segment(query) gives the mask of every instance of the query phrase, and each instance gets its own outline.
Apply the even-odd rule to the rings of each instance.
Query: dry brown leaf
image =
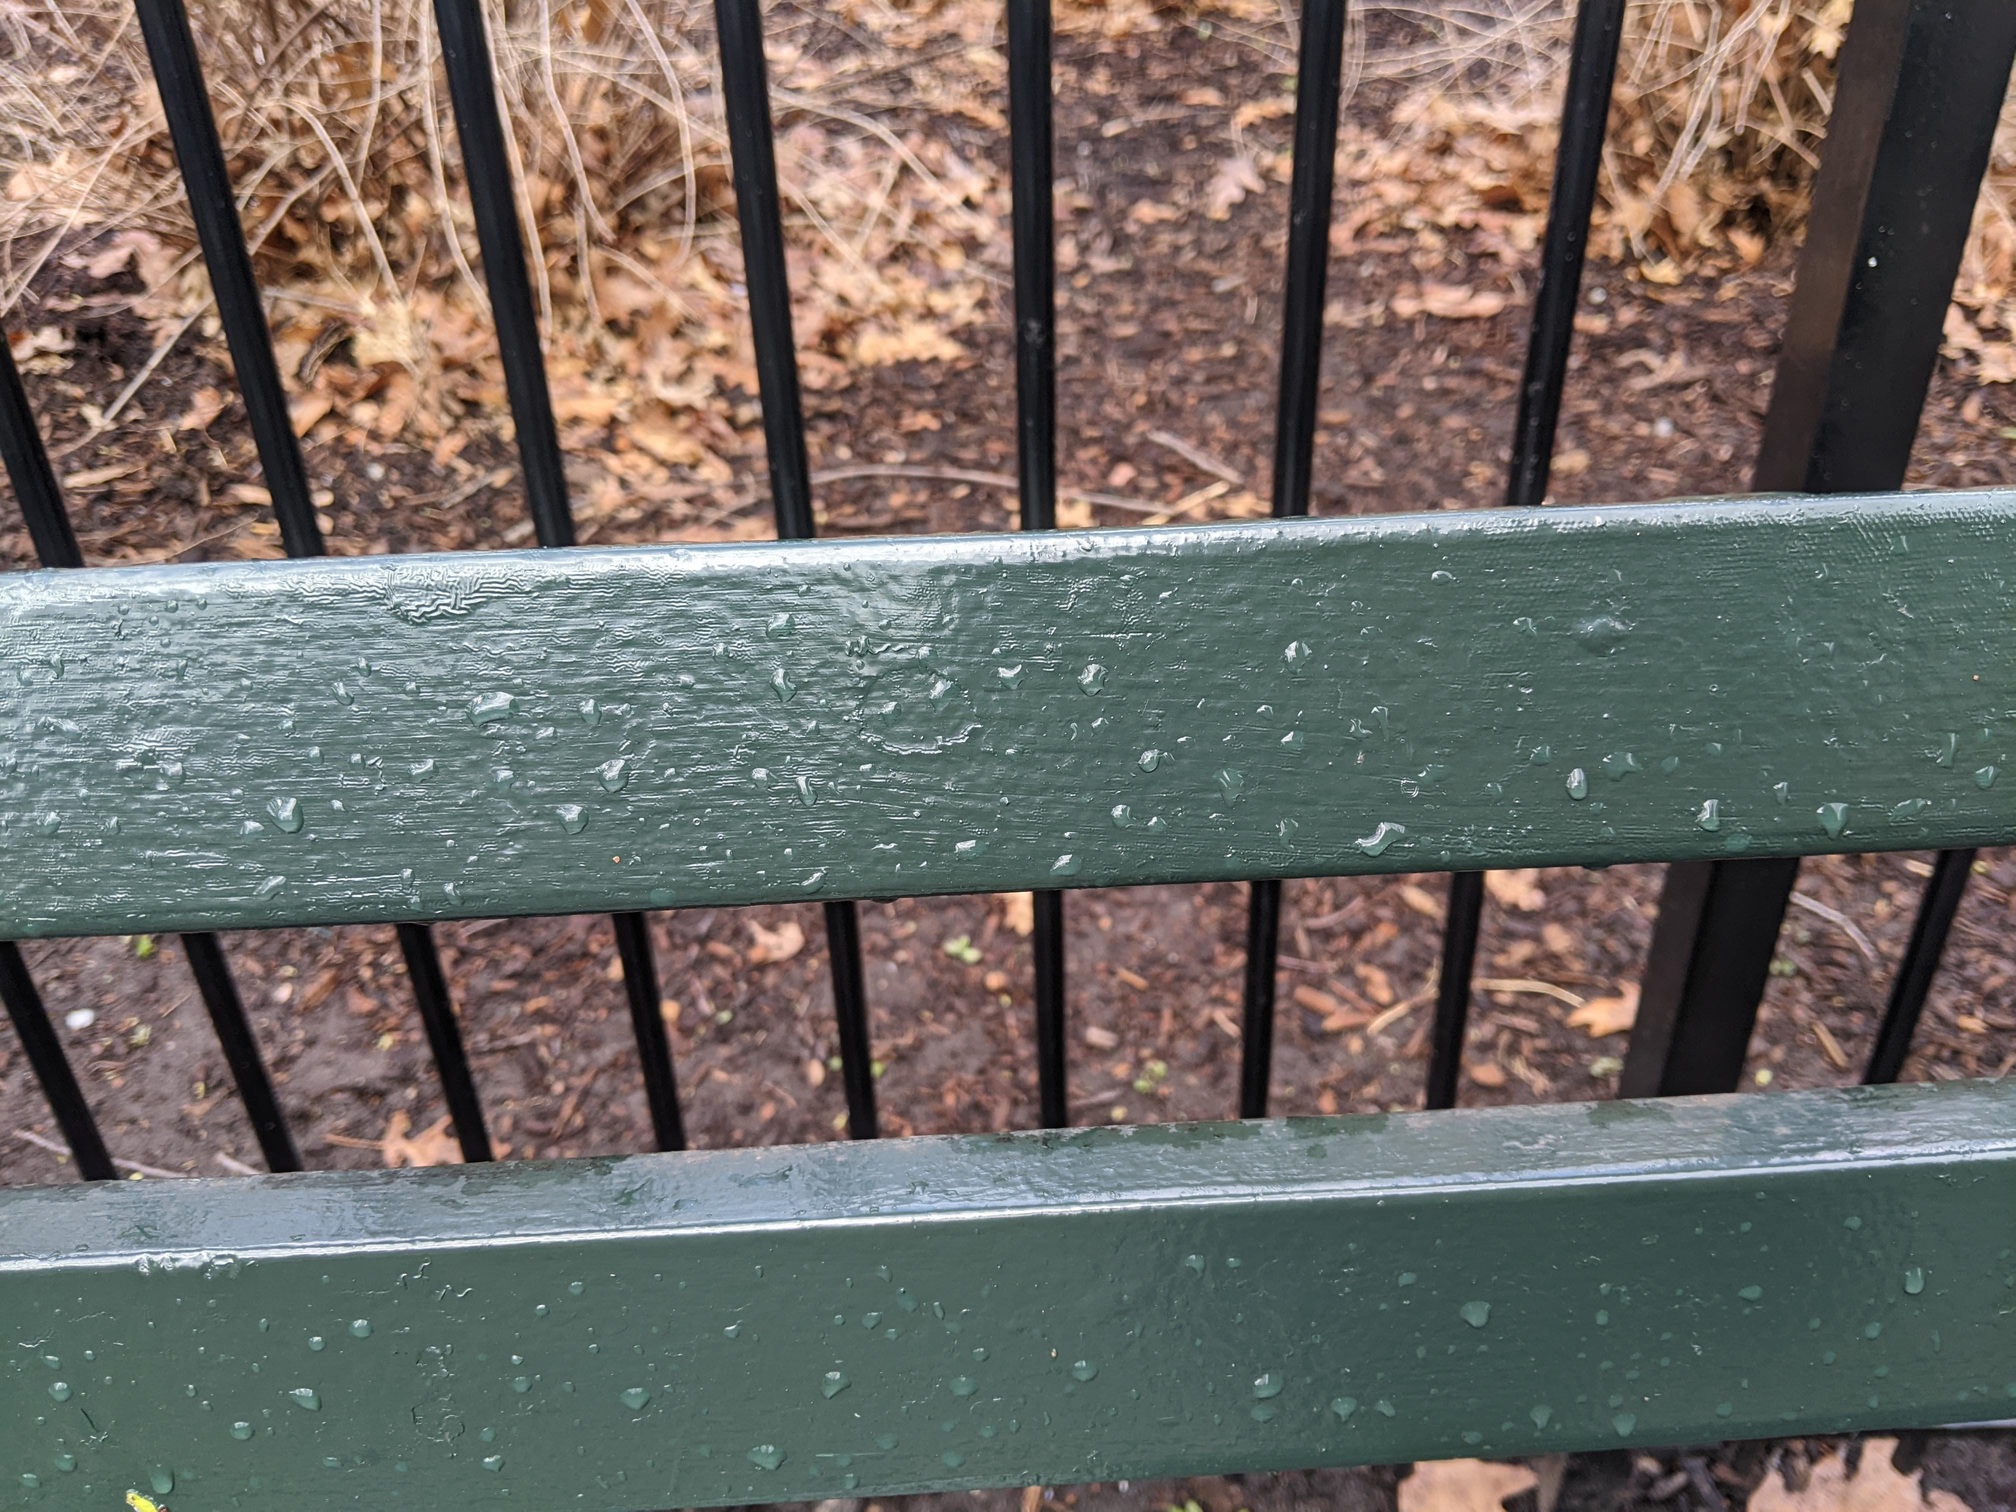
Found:
[[[1059,498],[1054,509],[1058,528],[1071,530],[1092,528],[1093,523],[1092,505],[1089,500],[1078,498]]]
[[[1391,302],[1392,313],[1405,319],[1423,314],[1449,320],[1489,318],[1503,312],[1510,298],[1504,291],[1473,289],[1463,286],[1424,283],[1418,293],[1404,291],[1394,296]]]
[[[1034,926],[1033,907],[1033,894],[1027,891],[1002,894],[1003,924],[1017,935],[1025,938],[1032,934]]]
[[[1363,963],[1354,963],[1353,969],[1363,985],[1367,996],[1375,1003],[1383,1007],[1393,1004],[1397,996],[1387,973],[1379,967]]]
[[[802,927],[794,920],[787,920],[774,930],[752,920],[747,925],[755,942],[748,951],[746,958],[749,965],[775,964],[792,959],[805,947],[805,937]]]
[[[1443,914],[1443,906],[1440,900],[1416,884],[1404,883],[1398,889],[1399,895],[1408,908],[1426,917],[1439,920]]]
[[[386,1168],[414,1167],[418,1168],[460,1163],[462,1159],[459,1143],[450,1128],[450,1118],[445,1114],[418,1135],[411,1134],[411,1117],[403,1108],[391,1114],[379,1145]]]
[[[1489,1089],[1497,1089],[1505,1086],[1508,1079],[1506,1071],[1494,1062],[1482,1062],[1470,1066],[1466,1069],[1470,1080],[1477,1085]]]
[[[1528,868],[1505,871],[1490,871],[1485,874],[1485,885],[1492,898],[1502,906],[1523,911],[1536,911],[1545,905],[1547,895],[1537,885],[1538,869]]]
[[[1105,1051],[1117,1048],[1120,1042],[1119,1036],[1109,1029],[1096,1025],[1088,1025],[1083,1032],[1083,1037],[1087,1045],[1096,1050]]]
[[[1568,1015],[1566,1022],[1569,1026],[1585,1028],[1592,1039],[1625,1032],[1634,1025],[1639,1004],[1640,988],[1635,982],[1622,985],[1617,996],[1592,999]]]
[[[1203,201],[1207,218],[1217,221],[1228,220],[1233,207],[1243,202],[1248,195],[1263,193],[1264,186],[1250,156],[1238,152],[1220,161],[1204,191]]]
[[[878,326],[866,327],[857,334],[852,345],[854,359],[864,366],[879,366],[908,361],[927,362],[956,360],[967,355],[967,349],[943,330],[925,321],[910,319],[891,329]]]
[[[1502,1504],[1507,1498],[1536,1488],[1538,1478],[1526,1467],[1466,1459],[1416,1464],[1412,1474],[1397,1485],[1398,1512],[1502,1512]]]
[[[1346,1013],[1346,1006],[1334,996],[1308,985],[1297,985],[1291,994],[1296,1003],[1312,1011],[1326,1015]]]
[[[227,401],[223,393],[212,387],[200,387],[190,395],[188,407],[174,425],[174,431],[205,430],[220,415]]]
[[[1781,1469],[1774,1469],[1749,1497],[1749,1512],[1973,1512],[1962,1499],[1944,1490],[1924,1491],[1918,1471],[1906,1476],[1896,1470],[1892,1457],[1898,1441],[1891,1438],[1871,1438],[1865,1442],[1857,1473],[1851,1477],[1840,1454],[1831,1454],[1814,1466],[1805,1488],[1792,1492]]]

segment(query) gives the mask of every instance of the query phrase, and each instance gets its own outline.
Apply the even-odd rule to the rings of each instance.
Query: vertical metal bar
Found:
[[[40,564],[50,568],[74,568],[83,566],[82,554],[5,332],[0,330],[0,455],[13,486]]]
[[[1056,451],[1052,46],[1050,0],[1008,0],[1008,34],[1014,290],[1016,333],[1018,472],[1021,529],[1055,529]],[[1040,1117],[1045,1128],[1068,1125],[1065,920],[1063,894],[1048,890],[1035,895],[1032,943]]]
[[[180,936],[190,966],[268,1168],[275,1172],[299,1171],[303,1167],[216,934],[203,932]]]
[[[661,1009],[657,975],[647,919],[643,914],[623,913],[612,916],[636,1041],[638,1046],[656,1145],[665,1152],[687,1148],[670,1040]]]
[[[775,518],[780,539],[809,539],[816,534],[792,324],[759,0],[716,0],[715,9],[725,104]],[[853,902],[828,901],[824,910],[851,1138],[875,1138],[877,1123],[857,910]]]
[[[431,930],[425,924],[399,923],[395,929],[464,1161],[470,1163],[489,1162],[493,1155],[458,1024]]]
[[[206,933],[182,936],[194,976],[270,1169],[291,1171],[302,1168],[216,936]],[[41,565],[48,568],[77,569],[84,565],[63,497],[3,334],[0,332],[0,454],[22,506]]]
[[[480,0],[436,0],[436,19],[506,379],[529,510],[540,546],[552,548],[574,546],[576,537],[515,200],[512,173],[497,99],[492,57]],[[684,1149],[685,1139],[670,1044],[660,1013],[660,987],[644,915],[627,913],[612,917],[658,1148]]]
[[[116,1174],[96,1122],[64,1053],[18,946],[10,941],[0,941],[0,996],[83,1180],[113,1180]]]
[[[1578,9],[1563,103],[1562,121],[1516,420],[1505,504],[1509,507],[1538,507],[1546,498],[1560,407],[1564,389],[1623,22],[1624,0],[1583,0]],[[1425,1105],[1434,1110],[1455,1106],[1485,889],[1481,873],[1451,876]]]
[[[1485,888],[1483,872],[1451,873],[1431,1041],[1430,1060],[1425,1080],[1424,1106],[1432,1111],[1456,1106],[1463,1048]]]
[[[542,546],[571,546],[575,536],[525,256],[487,36],[480,0],[435,0],[437,26],[484,265],[485,279],[497,328],[529,509]]]
[[[1978,852],[1968,849],[1943,852],[1938,855],[1887,1003],[1885,1012],[1863,1080],[1865,1084],[1887,1084],[1897,1080],[1909,1052],[1914,1033],[1941,960],[1945,943],[1964,895]]]
[[[180,0],[136,0],[136,8],[263,470],[287,553],[296,557],[323,555],[324,546],[285,394],[273,356],[270,331],[253,274],[242,227],[185,10]]]
[[[1267,1112],[1273,1036],[1281,889],[1278,880],[1251,883],[1247,934],[1240,1074],[1239,1117],[1264,1118]]]
[[[1314,438],[1320,394],[1320,366],[1347,0],[1305,0],[1300,31],[1281,360],[1274,456],[1272,510],[1274,517],[1299,517],[1308,514]],[[1271,1064],[1281,883],[1261,880],[1251,885],[1243,1015],[1241,1117],[1265,1117]]]
[[[1835,100],[1755,474],[1758,492],[1887,492],[1901,487],[1941,339],[1943,323],[2016,53],[2016,9],[2000,0],[1860,0],[1841,50]],[[1669,867],[1621,1089],[1625,1097],[1729,1091],[1738,1077],[1797,868],[1797,860],[1689,862]],[[1915,937],[1899,979],[1930,979],[1944,935],[1936,929]],[[1964,887],[1964,867],[1950,882]]]

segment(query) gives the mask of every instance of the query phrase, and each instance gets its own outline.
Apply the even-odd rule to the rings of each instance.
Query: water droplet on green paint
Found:
[[[1096,1366],[1088,1360],[1082,1359],[1073,1363],[1071,1367],[1071,1375],[1080,1382],[1089,1382],[1097,1376],[1098,1370]]]
[[[318,1392],[311,1388],[304,1387],[290,1390],[287,1395],[297,1407],[307,1411],[319,1411],[322,1405]]]
[[[652,1400],[652,1393],[641,1385],[625,1389],[620,1395],[620,1399],[624,1406],[633,1411],[642,1410]]]
[[[751,1448],[747,1453],[747,1458],[764,1471],[776,1471],[786,1459],[785,1451],[775,1445],[763,1444]]]
[[[829,1400],[845,1390],[851,1383],[849,1378],[843,1371],[833,1370],[825,1373],[821,1385],[822,1394]]]
[[[1925,1280],[1922,1268],[1913,1266],[1904,1271],[1903,1288],[1908,1295],[1919,1295],[1924,1289]]]
[[[1459,1312],[1464,1321],[1472,1327],[1479,1329],[1485,1327],[1489,1320],[1491,1309],[1489,1302],[1471,1301],[1462,1305]]]
[[[1285,1381],[1279,1373],[1270,1371],[1261,1374],[1253,1380],[1252,1389],[1254,1397],[1265,1400],[1278,1396],[1285,1387]]]

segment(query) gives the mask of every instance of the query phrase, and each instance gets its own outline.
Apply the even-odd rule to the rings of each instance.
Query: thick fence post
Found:
[[[1754,479],[1759,491],[1821,493],[1885,491],[1901,488],[1939,347],[1944,320],[2016,52],[2016,8],[2001,0],[1859,0],[1842,51],[1833,112]],[[1798,872],[1797,859],[1685,862],[1670,866],[1647,964],[1641,1007],[1619,1089],[1626,1098],[1726,1091],[1738,1081],[1780,926]],[[1907,960],[1905,975],[1929,985],[1930,974]],[[1920,932],[1926,944],[1943,943],[1944,929]]]

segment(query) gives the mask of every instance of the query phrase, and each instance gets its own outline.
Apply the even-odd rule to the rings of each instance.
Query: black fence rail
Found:
[[[1809,492],[1894,489],[1901,485],[1967,228],[2016,50],[2016,10],[1997,0],[1860,0],[1841,60],[1836,102],[1755,486]],[[1797,861],[1693,862],[1671,868],[1623,1082],[1625,1096],[1732,1089],[1737,1082]],[[183,0],[135,1],[283,544],[291,557],[325,550]],[[516,433],[528,509],[541,547],[570,547],[575,537],[480,0],[437,0],[437,21]],[[815,534],[759,0],[715,0],[719,52],[777,536],[802,540]],[[1625,0],[1583,0],[1577,10],[1556,163],[1504,502],[1526,508],[1545,502],[1623,21]],[[1051,45],[1048,0],[1007,0],[1020,526],[1054,529],[1057,495]],[[1279,518],[1308,513],[1319,390],[1346,1],[1306,0],[1301,19],[1272,506]],[[116,1168],[17,945],[0,941],[0,994],[82,1177],[109,1180]],[[269,1168],[282,1172],[302,1164],[217,938],[185,936],[191,970]],[[1897,1077],[1975,860],[1971,850],[1942,854],[1925,892],[1864,1080]],[[17,368],[0,342],[0,451],[42,566],[85,566]],[[398,940],[464,1160],[493,1156],[447,980],[428,926],[399,924]],[[1479,871],[1451,874],[1425,1096],[1431,1109],[1455,1104],[1485,889]],[[612,918],[657,1146],[674,1151],[687,1142],[647,919],[627,912]],[[857,907],[844,900],[823,905],[850,1136],[874,1137],[877,1117]],[[1251,884],[1238,1114],[1267,1112],[1282,884]],[[1036,893],[1032,953],[1041,1123],[1067,1124],[1064,894]]]

